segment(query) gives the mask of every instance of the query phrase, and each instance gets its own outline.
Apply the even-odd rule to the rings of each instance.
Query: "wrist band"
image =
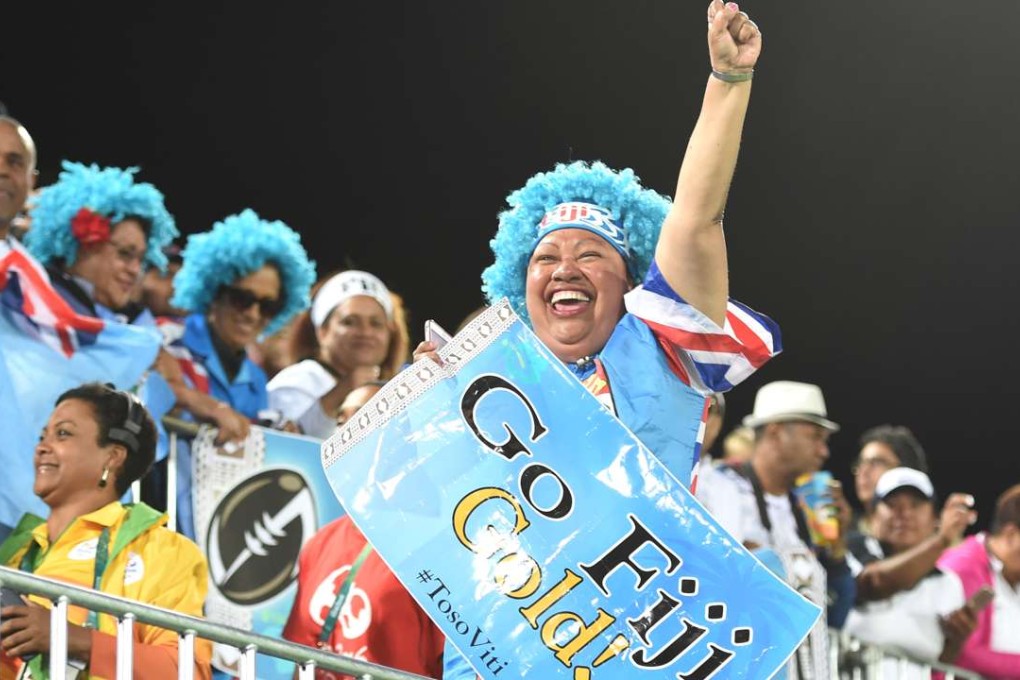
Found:
[[[746,72],[722,72],[712,69],[711,74],[712,76],[724,82],[731,83],[737,83],[751,80],[753,77],[753,70]]]

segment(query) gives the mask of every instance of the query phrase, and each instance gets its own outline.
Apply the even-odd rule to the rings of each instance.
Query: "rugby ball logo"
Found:
[[[206,548],[212,582],[219,592],[232,603],[243,606],[254,606],[266,601],[283,591],[295,579],[301,546],[316,532],[317,520],[314,500],[308,481],[297,471],[290,469],[266,469],[239,482],[222,497],[211,518]]]

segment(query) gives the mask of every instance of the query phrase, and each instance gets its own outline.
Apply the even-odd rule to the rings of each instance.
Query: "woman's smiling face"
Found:
[[[92,405],[88,402],[76,399],[69,399],[56,406],[44,428],[34,452],[35,477],[33,491],[51,508],[81,494],[94,491],[102,475],[104,467],[110,465],[111,457],[106,448],[99,445],[99,426]]]
[[[535,332],[561,361],[571,362],[601,351],[624,313],[624,295],[631,287],[625,262],[615,248],[602,238],[584,229],[566,228],[551,232],[539,243],[529,261],[526,283],[526,306]]]

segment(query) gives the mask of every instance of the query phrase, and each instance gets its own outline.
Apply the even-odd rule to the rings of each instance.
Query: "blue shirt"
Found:
[[[247,357],[243,361],[240,369],[232,381],[228,378],[214,346],[209,327],[205,317],[199,314],[193,314],[186,317],[184,334],[177,344],[187,350],[191,361],[203,368],[208,378],[208,393],[218,400],[225,402],[238,412],[252,419],[256,418],[259,411],[268,408],[267,376],[261,368]],[[181,362],[190,360],[176,353]],[[191,385],[202,390],[201,385]]]

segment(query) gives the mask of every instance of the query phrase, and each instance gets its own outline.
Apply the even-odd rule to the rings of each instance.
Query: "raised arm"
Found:
[[[973,501],[968,494],[953,493],[947,500],[942,511],[938,531],[915,546],[896,555],[867,564],[857,577],[857,598],[862,601],[884,600],[899,592],[911,589],[934,568],[943,551],[960,541],[968,526],[976,520],[976,514],[970,508]]]
[[[751,90],[750,76],[761,52],[762,38],[757,26],[732,2],[724,5],[720,0],[713,0],[708,9],[708,44],[713,75],[709,75],[700,115],[690,139],[679,175],[674,203],[664,223],[656,251],[656,262],[670,286],[689,303],[720,325],[724,324],[728,292],[727,258],[722,223],[726,199],[737,161],[740,139]]]

